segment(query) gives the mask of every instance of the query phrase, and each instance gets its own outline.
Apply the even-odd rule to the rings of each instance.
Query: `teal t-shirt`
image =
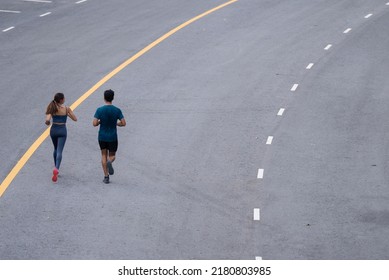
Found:
[[[98,141],[113,142],[117,140],[117,121],[123,119],[124,117],[120,109],[113,105],[105,105],[98,108],[93,118],[100,119],[100,127],[98,137]]]

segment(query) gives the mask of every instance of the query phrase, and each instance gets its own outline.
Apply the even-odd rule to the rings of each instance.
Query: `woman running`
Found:
[[[77,121],[77,118],[73,112],[70,108],[64,105],[65,98],[63,93],[56,93],[53,101],[51,101],[47,107],[46,114],[46,119],[45,124],[50,125],[51,118],[53,123],[50,130],[50,134],[54,147],[53,158],[54,156],[54,165],[52,181],[55,182],[57,181],[60,166],[62,158],[62,154],[66,140],[67,136],[66,122],[68,115],[73,121]]]

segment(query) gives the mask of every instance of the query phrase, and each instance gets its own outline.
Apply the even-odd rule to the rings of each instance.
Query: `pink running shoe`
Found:
[[[53,170],[53,174],[52,181],[55,182],[57,181],[58,176],[59,172],[57,168],[54,168]]]

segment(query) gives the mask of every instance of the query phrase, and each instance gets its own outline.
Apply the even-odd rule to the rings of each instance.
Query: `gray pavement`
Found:
[[[388,225],[388,190],[386,128],[389,83],[385,75],[389,66],[386,53],[389,45],[387,28],[389,8],[384,1],[248,1],[241,0],[180,30],[115,76],[76,109],[77,123],[69,122],[61,174],[57,184],[51,183],[52,145],[49,138],[37,150],[0,199],[0,259],[252,259],[259,255],[264,259],[389,259]],[[122,62],[159,37],[185,21],[224,2],[220,1],[101,1],[95,0],[78,5],[71,1],[53,1],[49,16],[39,18],[43,6],[29,5],[23,13],[1,17],[1,27],[16,26],[13,30],[0,34],[1,64],[0,85],[3,90],[0,112],[2,130],[0,152],[7,160],[0,161],[0,174],[3,179],[25,151],[44,130],[44,109],[56,91],[64,91],[69,105]],[[95,109],[102,104],[102,91],[108,87],[116,91],[115,103],[122,109],[128,123],[127,127],[119,129],[119,150],[111,185],[103,185],[96,129],[91,124]],[[260,208],[260,221],[253,220],[253,208]],[[258,169],[264,169],[264,179],[257,179]],[[265,145],[269,135],[274,137],[272,145]],[[283,116],[276,116],[280,108],[286,108]],[[294,84],[299,84],[295,92],[289,91]],[[306,69],[308,63],[315,63],[311,70]]]

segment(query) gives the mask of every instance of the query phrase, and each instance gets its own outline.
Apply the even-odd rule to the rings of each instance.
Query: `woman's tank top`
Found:
[[[67,119],[67,106],[66,109],[66,115],[54,115],[52,116],[53,122],[54,123],[66,123]]]
[[[54,123],[66,123],[67,119],[67,115],[54,115],[52,116],[53,122]]]

